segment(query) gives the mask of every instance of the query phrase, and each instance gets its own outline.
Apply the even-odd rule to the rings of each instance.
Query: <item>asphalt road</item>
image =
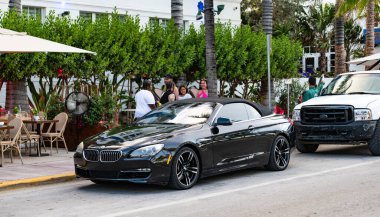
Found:
[[[160,186],[131,184],[96,185],[89,181],[85,180],[0,192],[0,217],[17,216],[89,216],[93,217],[120,216],[184,216],[195,217],[213,216],[217,217],[264,216],[287,216],[291,217],[300,216],[380,216],[380,157],[371,156],[366,146],[324,146],[314,154],[301,154],[296,151],[293,152],[291,162],[287,170],[282,172],[271,172],[260,169],[251,169],[203,179],[192,189],[184,191],[171,190]]]

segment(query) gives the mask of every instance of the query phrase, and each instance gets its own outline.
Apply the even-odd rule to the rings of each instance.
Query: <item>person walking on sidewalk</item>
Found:
[[[136,93],[135,97],[136,107],[135,116],[135,120],[143,116],[155,108],[155,99],[153,95],[150,90],[151,90],[151,81],[149,80],[144,80],[143,83],[142,90]]]

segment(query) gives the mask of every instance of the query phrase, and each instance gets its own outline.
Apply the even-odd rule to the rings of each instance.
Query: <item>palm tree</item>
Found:
[[[333,30],[332,26],[335,12],[334,5],[330,4],[320,4],[316,6],[310,6],[308,14],[307,24],[314,34],[314,43],[316,46],[316,48],[320,54],[320,69],[322,73],[326,74],[326,69],[327,63],[326,54],[330,46],[330,42],[332,37]]]
[[[179,31],[182,29],[183,25],[183,0],[171,0],[171,17],[174,21],[175,25]],[[186,74],[182,73],[179,77],[177,82],[177,86],[179,86],[186,83]]]
[[[15,11],[19,14],[21,14],[21,0],[9,0],[9,6],[8,6],[10,10],[14,10]]]
[[[359,51],[363,51],[364,46],[360,45],[363,40],[362,31],[361,25],[357,24],[353,18],[346,18],[344,25],[344,33],[345,37],[344,38],[344,43],[346,54],[346,62],[348,62],[351,60],[351,56],[355,56],[355,54],[362,53]],[[346,70],[348,70],[348,64],[346,64]]]
[[[342,73],[346,72],[346,68],[345,64],[346,58],[346,53],[344,43],[344,29],[344,16],[340,16],[335,18],[335,76]],[[338,11],[339,7],[341,4],[342,0],[336,0],[335,9],[335,11]]]
[[[175,25],[178,29],[181,29],[183,26],[183,0],[171,0],[171,17],[174,21]]]
[[[348,12],[350,12],[357,11],[358,15],[362,14],[365,8],[366,10],[366,37],[365,54],[366,56],[371,55],[375,53],[374,44],[375,46],[375,36],[374,32],[375,14],[375,1],[377,4],[380,0],[345,0],[341,4],[337,13],[338,16],[341,16]]]
[[[209,97],[217,97],[217,79],[216,66],[215,43],[215,28],[214,17],[213,4],[213,0],[205,0],[204,3],[205,26],[206,44],[206,65],[207,75],[208,93]]]
[[[29,105],[28,101],[26,84],[26,80],[25,78],[17,81],[7,81],[6,92],[6,100],[5,107],[7,110],[11,110],[16,106],[20,106],[23,111],[29,111]],[[21,15],[21,0],[9,0],[9,7],[10,11],[15,11]]]

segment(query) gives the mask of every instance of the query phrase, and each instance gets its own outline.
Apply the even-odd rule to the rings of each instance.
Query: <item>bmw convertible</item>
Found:
[[[98,184],[103,183],[125,181],[140,183],[150,183],[168,185],[177,189],[187,189],[192,187],[200,178],[204,177],[252,167],[265,167],[270,170],[279,171],[286,169],[289,163],[291,150],[294,146],[295,137],[292,122],[283,116],[271,114],[258,104],[242,99],[219,99],[190,99],[168,103],[150,112],[137,121],[130,125],[117,127],[85,140],[78,145],[74,158],[75,170],[77,177],[86,178]]]

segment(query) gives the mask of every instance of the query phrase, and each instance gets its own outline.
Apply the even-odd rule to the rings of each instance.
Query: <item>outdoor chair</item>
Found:
[[[27,125],[23,123],[22,126],[20,141],[20,143],[24,143],[25,145],[25,154],[28,148],[29,150],[29,154],[31,154],[32,142],[34,142],[34,147],[37,148],[37,153],[39,153],[40,152],[39,147],[40,137],[41,136],[36,133],[38,132],[32,131],[32,128],[30,124]],[[46,153],[46,148],[44,144],[45,151]],[[29,143],[29,148],[28,145],[28,141]]]
[[[9,130],[9,135],[8,139],[10,140],[6,140],[0,141],[1,151],[1,161],[3,161],[4,157],[4,152],[8,150],[10,151],[11,163],[13,163],[13,155],[12,150],[14,150],[14,149],[18,151],[22,164],[23,164],[23,160],[21,154],[20,148],[19,145],[21,132],[22,124],[22,120],[18,118],[13,118],[8,124],[8,126],[12,126],[14,128],[10,129]]]
[[[41,136],[43,140],[43,142],[45,141],[49,141],[51,146],[50,153],[52,154],[53,141],[54,142],[56,142],[57,154],[58,152],[58,143],[59,141],[63,141],[67,154],[68,152],[68,151],[64,137],[64,131],[67,123],[68,117],[69,116],[65,113],[64,112],[60,113],[54,117],[54,120],[59,120],[55,124],[55,132],[52,132],[52,128],[54,124],[54,123],[50,124],[49,128],[48,128],[47,132],[43,133],[41,133]]]

